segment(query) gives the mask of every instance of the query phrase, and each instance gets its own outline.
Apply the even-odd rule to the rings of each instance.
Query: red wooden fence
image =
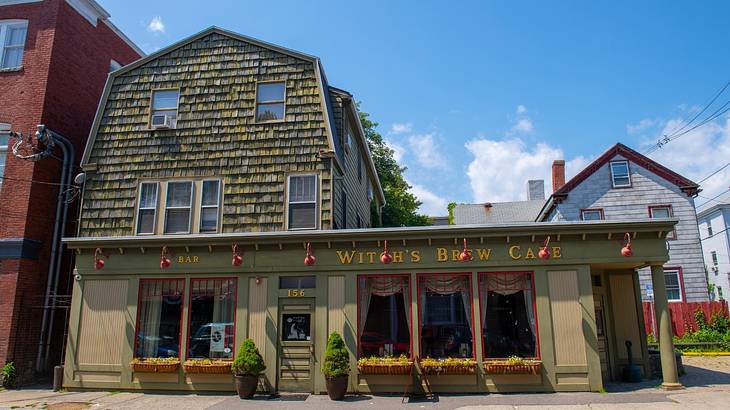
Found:
[[[696,310],[702,309],[709,324],[714,313],[724,313],[727,317],[729,314],[727,301],[723,300],[722,301],[700,302],[689,302],[691,303],[677,302],[669,303],[669,308],[673,333],[677,336],[683,336],[686,331],[695,331],[698,327],[694,317]],[[654,333],[652,329],[656,329],[657,325],[655,321],[653,306],[653,302],[642,302],[646,334]]]

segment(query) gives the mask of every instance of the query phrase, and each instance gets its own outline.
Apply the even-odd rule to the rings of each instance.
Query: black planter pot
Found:
[[[253,397],[256,391],[258,384],[258,376],[246,375],[234,375],[235,384],[236,390],[238,394],[241,399],[249,399]]]
[[[348,380],[349,376],[345,375],[345,376],[326,378],[326,386],[327,392],[331,400],[342,400],[346,394],[348,385]]]

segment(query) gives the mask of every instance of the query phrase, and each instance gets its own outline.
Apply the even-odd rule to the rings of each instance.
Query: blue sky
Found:
[[[287,1],[175,1],[101,0],[115,24],[148,53],[214,25],[321,57],[330,83],[353,93],[375,120],[407,170],[406,177],[423,203],[422,212],[445,215],[447,201],[476,202],[524,199],[526,179],[544,178],[548,186],[551,161],[560,158],[567,160],[569,177],[614,143],[619,141],[642,151],[663,134],[679,126],[730,79],[730,3],[724,2],[535,2],[428,1],[408,2],[384,1],[353,2]],[[700,180],[730,160],[730,123],[727,114],[666,146],[650,156],[692,179]],[[710,198],[729,188],[730,168],[705,181],[703,195]],[[730,89],[718,99],[717,107],[730,99]]]

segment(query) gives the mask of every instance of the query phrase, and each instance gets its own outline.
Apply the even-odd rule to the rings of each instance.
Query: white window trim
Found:
[[[137,204],[137,219],[135,225],[135,235],[153,235],[156,233],[157,219],[157,210],[159,205],[160,193],[160,186],[159,182],[153,181],[155,182],[142,182],[139,184]],[[141,205],[142,194],[143,188],[142,190],[143,185],[155,185],[155,200],[153,208],[143,208]],[[139,232],[140,219],[140,212],[143,210],[148,210],[151,209],[154,211],[153,218],[152,232]]]
[[[313,173],[306,173],[304,174],[292,174],[287,176],[286,199],[286,226],[287,230],[295,231],[302,230],[316,230],[320,228],[319,191],[320,188],[319,183],[319,174]],[[290,225],[289,212],[291,204],[310,204],[314,202],[315,208],[315,219],[314,226],[310,228],[291,228]],[[307,176],[313,176],[315,179],[315,199],[312,201],[290,201],[291,185],[291,177],[305,177]]]
[[[677,279],[679,295],[679,299],[670,299],[668,294],[667,293],[667,298],[668,302],[681,302],[683,301],[682,296],[682,290],[683,286],[679,269],[675,268],[671,268],[669,269],[664,269],[663,274],[664,272],[665,278],[668,273],[673,273],[676,275]],[[665,293],[666,291],[666,278],[665,280]]]
[[[183,180],[179,181],[168,181],[167,186],[166,195],[169,195],[170,184],[183,183],[187,183],[191,185],[190,193],[189,206],[169,206],[167,196],[165,199],[165,217],[164,222],[163,233],[167,235],[186,234],[191,233],[192,224],[193,208],[193,199],[195,188],[194,181],[190,180]],[[180,210],[185,209],[189,210],[189,214],[187,231],[167,232],[168,214],[168,210]]]
[[[0,20],[0,70],[10,70],[22,67],[23,63],[25,44],[27,40],[28,22],[27,20],[14,19],[16,20]],[[21,45],[11,46],[5,46],[6,40],[7,32],[10,27],[15,27],[17,26],[22,26],[26,29],[25,37]],[[3,59],[4,57],[6,48],[20,48],[24,51],[21,54],[20,65],[11,67],[5,67]]]
[[[629,161],[625,160],[618,160],[614,161],[610,161],[609,164],[609,170],[610,168],[612,187],[615,188],[624,188],[632,186],[631,171]],[[628,183],[626,184],[617,185],[615,175],[614,176],[613,164],[617,164],[620,163],[624,163],[626,166],[628,179]]]
[[[199,210],[200,218],[198,229],[199,233],[218,233],[220,226],[220,207],[221,199],[220,201],[222,191],[221,186],[221,181],[218,179],[205,179],[201,181],[200,190],[201,188],[200,197],[200,203]],[[206,182],[213,182],[217,183],[217,188],[216,205],[204,205],[203,202],[204,198],[204,194],[203,190]],[[209,209],[214,207],[216,210],[216,225],[214,230],[208,231],[203,231],[203,209]]]
[[[156,112],[163,111],[175,111],[174,119],[174,123],[171,128],[177,128],[177,121],[179,117],[179,112],[180,88],[161,88],[159,89],[153,89],[151,93],[150,100],[150,105],[149,126],[152,127],[152,118]],[[177,91],[177,96],[176,101],[174,107],[168,107],[154,108],[155,97],[155,93],[160,92],[165,92],[168,91]]]

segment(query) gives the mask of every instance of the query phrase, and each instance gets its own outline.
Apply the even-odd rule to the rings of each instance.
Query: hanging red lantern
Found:
[[[160,262],[160,268],[162,269],[166,269],[170,267],[171,265],[171,261],[168,257],[168,250],[167,246],[163,246],[161,253]]]
[[[472,252],[468,249],[467,244],[467,240],[465,237],[463,240],[463,246],[462,251],[459,256],[459,259],[463,262],[468,262],[473,260]]]
[[[633,256],[633,251],[631,245],[631,235],[627,232],[624,237],[624,245],[621,250],[621,255],[625,257],[629,257]]]
[[[380,259],[383,264],[389,264],[393,261],[393,257],[390,253],[388,247],[388,243],[386,239],[384,242],[384,249],[383,253],[381,253]]]
[[[541,259],[546,260],[550,258],[551,256],[548,246],[550,241],[550,236],[548,236],[544,242],[538,253],[538,257]]]
[[[312,254],[311,245],[309,242],[306,245],[306,255],[304,260],[304,264],[308,266],[312,266],[315,264],[316,260],[315,256]]]
[[[239,245],[236,244],[232,245],[232,266],[237,267],[242,265],[243,259],[242,255],[239,252],[238,246]]]
[[[103,254],[102,255],[102,251],[100,248],[96,248],[94,256],[94,269],[98,270],[103,268],[105,266],[105,262],[102,258]]]

